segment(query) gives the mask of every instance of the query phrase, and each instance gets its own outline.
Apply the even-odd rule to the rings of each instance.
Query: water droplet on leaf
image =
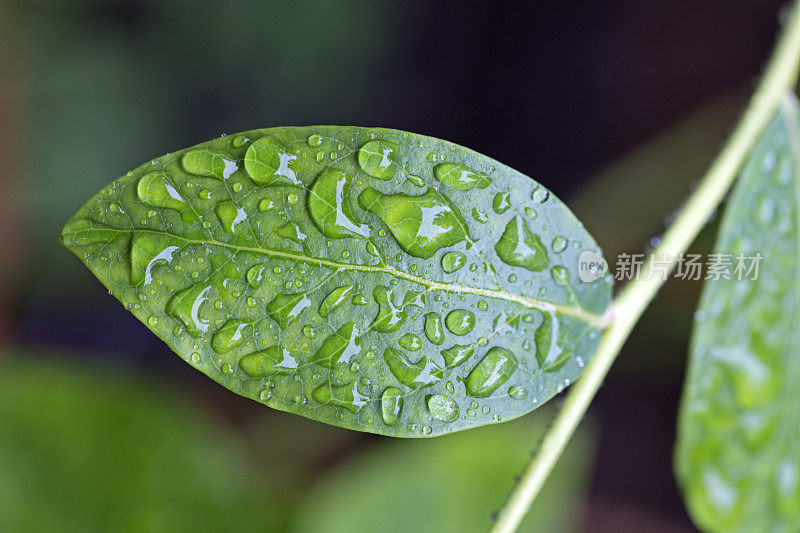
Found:
[[[403,403],[403,396],[401,390],[395,387],[387,387],[381,395],[381,412],[384,423],[389,426],[395,426],[399,421]]]
[[[230,319],[212,336],[211,346],[216,352],[224,354],[243,343],[248,332],[247,328],[251,327],[251,322],[237,319]]]
[[[359,204],[362,208],[379,216],[387,225],[402,249],[415,257],[429,258],[442,248],[452,246],[469,238],[466,222],[456,208],[443,196],[431,188],[421,196],[408,196],[403,194],[385,195],[371,188],[367,188],[359,195]]]
[[[281,329],[285,329],[293,322],[299,318],[305,309],[311,305],[311,301],[305,292],[300,293],[284,294],[277,294],[273,299],[266,307],[268,315],[280,325]]]
[[[489,186],[493,180],[486,174],[481,172],[477,172],[463,165],[451,163],[442,163],[434,167],[434,176],[441,182],[453,188],[467,191],[477,187],[483,189]]]
[[[329,167],[319,174],[309,191],[307,203],[309,213],[314,223],[324,236],[337,239],[356,236],[369,237],[371,229],[365,224],[359,223],[354,217],[349,197],[351,185],[351,177],[343,171]]]
[[[453,368],[459,366],[473,355],[475,346],[471,344],[469,345],[455,345],[448,349],[442,350],[441,353],[445,361],[446,368]]]
[[[257,379],[279,374],[286,374],[290,373],[298,368],[298,361],[284,348],[276,345],[266,349],[248,354],[242,357],[239,362],[240,367],[249,377]]]
[[[442,395],[432,395],[427,397],[427,406],[432,416],[440,420],[447,422],[451,422],[457,419],[459,412],[458,404],[452,398]]]
[[[353,285],[344,285],[336,288],[324,298],[319,307],[318,312],[322,318],[327,318],[329,314],[346,300],[353,291]]]
[[[436,345],[440,345],[444,342],[445,336],[441,317],[438,313],[432,312],[425,315],[425,323],[424,327],[426,336],[430,342]]]
[[[494,248],[499,258],[511,266],[519,266],[535,272],[543,270],[549,265],[548,257],[539,237],[531,232],[522,217],[514,217],[507,225],[502,236]]]
[[[359,354],[361,349],[358,338],[358,329],[353,322],[347,322],[340,327],[334,334],[330,335],[325,339],[315,355],[310,358],[309,361],[332,369],[338,364],[348,365],[353,357]]]
[[[495,347],[490,349],[484,357],[469,374],[465,381],[467,393],[471,396],[476,397],[489,397],[493,392],[510,378],[517,366],[517,362],[512,352],[503,348]]]
[[[502,214],[510,208],[510,197],[509,193],[497,193],[493,199],[493,210],[498,214]]]
[[[410,333],[406,333],[398,339],[398,344],[405,349],[411,351],[417,351],[421,348],[422,344],[421,339],[417,336]]]
[[[254,183],[260,186],[284,185],[299,187],[303,185],[297,177],[298,158],[272,138],[267,135],[258,139],[252,143],[245,154],[244,163],[245,169]]]
[[[397,159],[399,155],[397,146],[393,142],[382,140],[373,140],[366,143],[359,149],[358,156],[358,161],[361,168],[370,176],[383,180],[389,180],[394,174],[397,167]]]
[[[384,359],[390,370],[398,382],[413,389],[416,389],[434,384],[443,379],[443,370],[433,361],[429,360],[427,356],[423,355],[416,363],[412,363],[399,351],[392,348],[387,348],[384,353]]]
[[[475,315],[471,312],[467,310],[456,310],[449,312],[445,320],[445,324],[448,330],[457,335],[462,336],[471,332],[475,325]]]

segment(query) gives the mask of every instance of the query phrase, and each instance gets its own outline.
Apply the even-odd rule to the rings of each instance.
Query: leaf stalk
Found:
[[[756,141],[780,105],[785,93],[793,89],[797,81],[800,64],[800,0],[793,3],[783,32],[760,83],[741,119],[694,192],[690,196],[671,226],[666,231],[659,246],[655,248],[642,265],[642,272],[650,272],[655,258],[668,263],[668,274],[674,268],[680,255],[685,253],[719,205],[734,182],[738,172]],[[499,514],[492,528],[492,533],[510,533],[516,531],[581,420],[636,323],[665,281],[666,276],[644,276],[628,283],[613,301],[606,315],[609,321],[597,351],[580,377],[568,392],[562,409],[544,438],[536,455],[532,458]]]

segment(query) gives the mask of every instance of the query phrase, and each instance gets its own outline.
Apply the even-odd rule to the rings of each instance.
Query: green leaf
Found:
[[[286,486],[277,484],[255,461],[240,433],[203,411],[203,407],[169,383],[153,377],[129,377],[113,368],[97,368],[75,358],[74,354],[54,353],[45,354],[29,350],[0,352],[0,531],[106,531],[123,532],[162,531],[280,531],[288,521]]]
[[[512,480],[529,457],[537,435],[543,435],[554,411],[546,407],[535,414],[499,427],[485,428],[427,442],[378,442],[334,468],[308,493],[292,530],[299,533],[348,533],[360,531],[378,531],[385,533],[473,532],[489,530],[492,513],[502,506]],[[520,532],[566,533],[577,530],[582,513],[578,512],[589,480],[594,446],[592,424],[582,424],[519,528]]]
[[[540,184],[487,157],[445,141],[394,130],[345,127],[302,127],[258,130],[217,139],[154,160],[118,179],[94,197],[65,225],[60,238],[126,307],[190,364],[233,391],[278,409],[347,428],[405,437],[433,436],[520,416],[539,406],[576,378],[599,341],[598,321],[611,299],[609,278],[581,280],[577,266],[582,253],[599,253],[596,244],[567,208]],[[543,359],[538,353],[539,338],[556,339]]]
[[[715,247],[715,253],[731,254],[730,279],[707,279],[695,319],[688,372],[681,406],[675,455],[675,470],[691,515],[702,529],[721,532],[780,531],[800,531],[800,342],[800,127],[796,100],[787,101],[756,146],[729,201]],[[759,273],[747,272],[757,261]],[[737,271],[740,253],[745,267]],[[761,261],[747,259],[761,254]]]

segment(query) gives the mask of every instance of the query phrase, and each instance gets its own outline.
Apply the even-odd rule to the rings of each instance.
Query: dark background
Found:
[[[689,1],[530,2],[348,1],[337,2],[39,1],[7,0],[0,6],[0,265],[0,343],[12,359],[17,346],[28,346],[26,358],[35,358],[38,349],[62,360],[114,367],[132,375],[157,375],[187,392],[201,410],[210,410],[239,428],[262,416],[300,431],[316,423],[270,411],[223,390],[189,368],[132,317],[55,241],[60,225],[103,185],[152,157],[227,133],[278,125],[341,124],[392,127],[448,139],[495,158],[539,180],[569,204],[605,249],[611,264],[619,251],[642,252],[701,174],[738,116],[775,40],[782,2],[761,0]],[[692,311],[700,287],[672,280],[631,339],[590,411],[598,446],[580,531],[693,531],[671,474],[671,450]],[[385,439],[331,429],[332,447],[316,455],[307,477],[322,477],[331,466]],[[699,250],[714,234],[702,236]]]

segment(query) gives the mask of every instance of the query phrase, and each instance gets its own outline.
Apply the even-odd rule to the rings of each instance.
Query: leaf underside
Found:
[[[697,524],[708,531],[731,532],[769,531],[774,532],[795,532],[800,530],[800,316],[800,234],[798,230],[800,186],[800,133],[796,100],[787,100],[756,146],[729,201],[715,247],[715,253],[732,254],[731,279],[707,280],[695,318],[689,366],[679,419],[674,468],[689,510]],[[741,280],[735,270],[739,253],[746,258],[761,254],[757,279],[747,272],[753,261],[747,261]]]
[[[607,276],[581,282],[577,266],[582,252],[600,253],[594,241],[565,206],[537,182],[489,158],[446,141],[390,129],[323,126],[272,128],[226,136],[158,158],[119,178],[91,199],[64,227],[60,238],[122,303],[188,363],[231,390],[272,407],[342,427],[401,437],[434,436],[517,417],[539,406],[575,379],[597,347],[598,319],[609,303],[611,287]]]

